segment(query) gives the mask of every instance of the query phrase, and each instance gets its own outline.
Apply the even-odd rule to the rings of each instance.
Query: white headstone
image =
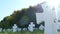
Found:
[[[0,32],[2,32],[2,28],[0,28]]]
[[[13,32],[16,32],[17,30],[17,25],[15,23],[13,27]]]
[[[7,29],[7,32],[12,32],[12,29]]]
[[[16,29],[19,31],[21,31],[21,28]]]
[[[5,29],[3,29],[3,32],[5,32]]]
[[[39,28],[40,30],[44,30],[44,26],[42,25],[40,25]]]
[[[28,30],[26,29],[28,28],[23,28],[24,31]]]
[[[32,23],[34,22],[31,22],[28,27],[29,31],[33,32],[35,26],[36,25]]]

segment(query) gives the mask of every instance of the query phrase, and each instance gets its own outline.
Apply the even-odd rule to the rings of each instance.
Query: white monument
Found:
[[[28,30],[26,29],[28,28],[23,28],[24,31]]]
[[[17,30],[17,25],[15,23],[13,27],[13,32],[16,32]]]
[[[21,28],[16,29],[19,31],[21,31]]]
[[[34,22],[31,22],[28,27],[29,31],[33,32],[35,26],[36,25],[32,23]]]
[[[0,28],[0,32],[2,32],[2,28]]]
[[[12,32],[12,29],[6,29],[7,32]]]
[[[45,21],[45,27],[44,34],[58,34],[56,23],[56,17],[55,10],[56,12],[55,7],[51,7],[51,6],[44,2],[42,3],[41,4],[41,5],[43,9],[43,13],[36,13],[37,24],[38,24],[42,21]]]
[[[3,29],[3,33],[4,32],[7,30]]]
[[[42,25],[40,25],[39,28],[40,30],[44,30],[44,26]]]
[[[60,30],[60,23],[57,23],[57,29]]]

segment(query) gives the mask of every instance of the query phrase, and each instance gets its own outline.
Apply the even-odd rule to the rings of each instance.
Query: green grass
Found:
[[[0,34],[44,34],[44,31],[38,30],[34,30],[33,32],[25,31],[21,30],[23,31],[15,32],[0,32]],[[57,33],[60,34],[60,32]]]
[[[44,34],[44,31],[39,30],[35,30],[32,32],[28,31],[24,31],[14,32],[0,32],[0,34]]]
[[[60,32],[57,33],[60,34]]]

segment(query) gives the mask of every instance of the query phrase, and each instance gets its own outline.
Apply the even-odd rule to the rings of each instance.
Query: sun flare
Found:
[[[47,0],[47,1],[50,6],[54,6],[54,7],[58,6],[60,0]]]

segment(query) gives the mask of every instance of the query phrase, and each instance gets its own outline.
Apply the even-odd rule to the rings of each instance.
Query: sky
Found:
[[[46,1],[52,6],[57,6],[58,3],[60,3],[59,0],[0,0],[0,21],[4,19],[3,18],[10,15],[16,10],[21,10],[23,8],[28,8],[29,6],[33,6],[41,3],[45,1]],[[58,11],[58,15],[60,15],[60,8]]]
[[[15,10],[21,10],[23,8],[28,8],[29,6],[33,6],[38,4],[46,0],[0,0],[0,20],[3,20],[4,17],[11,15],[14,11]]]

